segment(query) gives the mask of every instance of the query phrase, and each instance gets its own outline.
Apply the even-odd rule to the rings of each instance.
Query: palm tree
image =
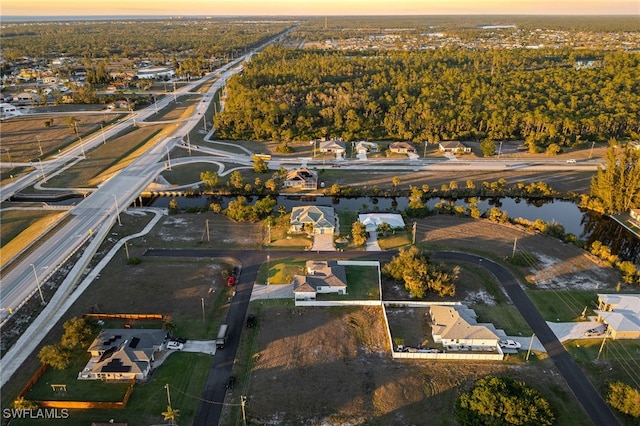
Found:
[[[173,409],[169,404],[167,407],[167,411],[161,413],[164,417],[164,420],[171,420],[171,425],[175,425],[175,421],[178,419],[179,415],[179,409]]]

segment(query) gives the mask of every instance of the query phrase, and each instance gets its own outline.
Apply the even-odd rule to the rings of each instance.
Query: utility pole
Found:
[[[171,171],[170,155],[168,147],[167,148],[167,160],[168,170]]]
[[[246,402],[246,396],[242,395],[241,398],[241,407],[242,411],[243,425],[245,426],[247,425],[246,418],[245,406]]]
[[[593,150],[595,145],[595,141],[593,141],[592,144],[592,146],[590,150],[589,159],[593,158],[592,157]]]
[[[122,225],[122,224],[120,216],[119,209],[118,205],[117,198],[116,194],[113,194],[114,199],[115,201],[115,205],[118,222],[121,227]]]
[[[100,124],[101,128],[103,141],[103,145],[107,144],[106,143],[106,139],[104,129],[104,127],[102,123]]]
[[[207,116],[203,115],[203,121],[204,127],[204,131],[207,132],[206,117]]]
[[[210,240],[210,236],[209,223],[209,219],[206,219],[205,224],[207,239],[208,243]]]
[[[424,144],[424,149],[423,158],[426,158],[427,150],[427,145],[428,143],[425,139]]]
[[[603,340],[600,347],[597,355],[596,360],[599,360],[600,356],[602,352],[607,338],[609,334],[609,330],[608,327],[603,338]]]
[[[189,155],[191,155],[191,151],[190,136],[189,132],[188,131],[186,135],[187,137],[187,143]]]
[[[42,292],[40,283],[34,264],[30,264],[30,265],[33,269],[34,274],[36,281],[37,286],[41,300],[43,305],[46,303]]]
[[[412,244],[415,245],[416,241],[416,234],[417,228],[417,224],[414,220],[412,228]]]
[[[533,342],[535,335],[535,333],[533,333],[531,337],[530,343],[529,346],[526,357],[526,362],[527,360],[528,362],[531,351]]]
[[[202,314],[203,322],[205,322],[205,304],[204,297],[201,298]]]
[[[514,240],[514,243],[512,253],[512,259],[515,255],[517,246],[517,236]]]
[[[44,171],[42,163],[42,161],[39,157],[39,163],[41,171],[42,177],[45,183],[47,183],[47,182]]]
[[[43,154],[43,150],[41,144],[40,136],[38,135],[36,136],[37,138],[40,154],[42,156]]]
[[[125,248],[125,252],[127,261],[131,260],[130,259],[128,247],[128,243],[129,242],[125,241],[124,246]]]

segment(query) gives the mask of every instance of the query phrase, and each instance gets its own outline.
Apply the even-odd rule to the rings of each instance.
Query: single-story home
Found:
[[[323,141],[319,142],[319,151],[322,153],[333,153],[343,155],[346,151],[345,142],[338,140],[332,140],[328,141]]]
[[[284,181],[284,187],[288,187],[304,189],[317,189],[318,179],[318,175],[316,171],[304,167],[302,168],[293,169],[288,171]]]
[[[358,154],[359,153],[378,152],[379,151],[377,143],[364,141],[359,141],[355,146],[355,150]]]
[[[640,223],[640,209],[631,209],[630,212],[631,219],[632,219]]]
[[[404,220],[400,214],[388,213],[369,213],[365,214],[358,214],[358,221],[364,224],[367,232],[375,232],[380,224],[385,223],[389,224],[392,229],[400,229],[405,227]]]
[[[473,310],[463,305],[430,305],[430,312],[432,335],[435,343],[441,343],[447,350],[497,350],[500,338],[494,325],[489,323],[479,324],[476,320],[477,316]]]
[[[406,154],[411,153],[416,153],[416,149],[410,144],[407,142],[394,142],[389,145],[389,151],[395,153],[402,153]]]
[[[91,354],[91,358],[85,367],[78,375],[79,380],[130,380],[134,378],[138,380],[145,379],[151,370],[151,365],[154,360],[154,353],[163,349],[167,338],[167,331],[155,329],[103,329],[90,346],[88,350]]]
[[[463,143],[459,141],[445,141],[439,143],[439,150],[443,152],[448,152],[456,154],[465,153],[471,153],[471,148],[467,146]]]
[[[292,209],[290,222],[292,232],[303,232],[305,223],[312,225],[314,234],[333,234],[335,231],[335,215],[333,207],[319,206],[299,206]]]
[[[317,293],[327,293],[346,294],[347,290],[346,271],[344,266],[338,264],[337,261],[317,261],[311,260],[306,262],[306,275],[294,275],[292,282],[294,286],[294,296],[296,300],[315,300]]]
[[[640,339],[640,294],[598,294],[598,310],[594,311],[598,314],[598,321],[602,322],[608,325],[608,335],[614,339]]]
[[[175,69],[168,67],[152,67],[150,68],[139,69],[137,72],[137,77],[140,79],[154,79],[162,77],[171,77],[175,76]]]

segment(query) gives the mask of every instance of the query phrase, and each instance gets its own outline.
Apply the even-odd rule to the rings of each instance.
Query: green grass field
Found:
[[[545,320],[566,322],[579,320],[586,306],[586,315],[594,315],[593,310],[596,306],[597,300],[597,292],[593,290],[527,290],[527,294],[542,315]]]

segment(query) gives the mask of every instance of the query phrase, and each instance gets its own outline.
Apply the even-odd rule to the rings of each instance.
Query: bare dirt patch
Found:
[[[295,425],[306,424],[339,425],[374,424],[395,425],[426,424],[452,424],[455,399],[475,380],[489,374],[504,375],[525,380],[553,398],[570,399],[558,374],[548,361],[536,361],[535,365],[523,365],[518,363],[474,362],[395,361],[391,358],[380,307],[339,308],[311,308],[269,307],[260,310],[257,343],[253,353],[253,364],[248,383],[243,385],[243,391],[248,388],[247,413],[250,424],[275,425]],[[415,344],[424,339],[424,328],[418,323],[413,331],[407,326],[407,344]],[[409,324],[404,317],[417,317],[420,313],[398,310],[393,313],[396,325],[402,323]],[[233,424],[233,420],[227,417],[221,424]],[[234,393],[227,397],[233,399]]]
[[[517,250],[526,252],[534,256],[535,260],[530,266],[520,268],[521,272],[535,288],[574,289],[597,289],[614,288],[620,279],[617,272],[580,248],[564,243],[558,239],[526,231],[515,226],[498,224],[487,220],[474,220],[442,215],[425,218],[418,221],[418,242],[437,249],[442,248],[473,252],[503,259],[512,255],[515,241]]]

